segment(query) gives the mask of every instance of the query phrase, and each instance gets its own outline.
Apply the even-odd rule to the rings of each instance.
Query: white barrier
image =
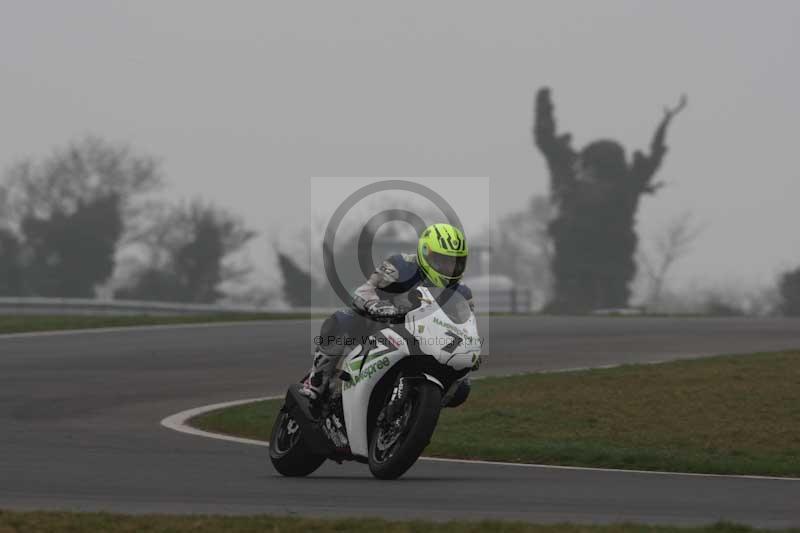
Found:
[[[274,308],[247,306],[235,306],[212,304],[199,304],[122,300],[109,300],[65,298],[23,297],[0,297],[0,315],[48,314],[57,315],[158,315],[241,314],[269,313],[278,314],[310,314],[317,315],[332,312],[335,308]],[[493,312],[525,313],[531,311],[531,293],[524,289],[489,291],[480,290],[473,293],[477,309],[480,313]]]
[[[247,306],[231,306],[208,304],[167,303],[167,302],[58,298],[27,297],[23,298],[7,297],[0,297],[0,314],[22,314],[97,315],[101,314],[112,315],[168,315],[197,314],[214,314],[237,313],[242,314],[265,313],[296,313],[305,311],[251,307]]]

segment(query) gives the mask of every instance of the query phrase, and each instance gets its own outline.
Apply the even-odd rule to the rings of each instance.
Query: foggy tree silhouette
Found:
[[[601,139],[590,143],[579,152],[572,149],[570,133],[558,134],[549,88],[541,88],[537,94],[533,133],[535,143],[546,159],[550,174],[550,196],[557,213],[547,228],[553,244],[554,296],[545,309],[551,313],[586,312],[594,309],[626,307],[630,296],[629,285],[636,272],[635,257],[637,242],[635,219],[641,195],[655,193],[663,184],[652,181],[667,150],[665,139],[668,125],[674,116],[686,106],[685,95],[674,109],[667,108],[651,142],[649,155],[635,150],[632,162],[627,162],[624,148],[617,141]]]
[[[90,298],[95,296],[95,286],[107,280],[112,274],[115,263],[114,257],[117,244],[122,234],[123,224],[119,196],[112,194],[86,203],[80,202],[73,213],[54,212],[50,217],[42,218],[30,215],[22,219],[24,282],[24,293],[48,297],[77,297]]]
[[[21,244],[18,238],[11,231],[4,229],[0,229],[0,295],[7,296],[22,296],[22,271],[20,263],[20,252]]]
[[[283,282],[282,289],[284,298],[290,306],[300,308],[305,307],[309,307],[311,303],[312,279],[310,275],[299,267],[288,255],[278,252],[278,258],[279,266],[282,273]]]
[[[116,252],[126,230],[131,229],[140,213],[140,197],[158,187],[161,182],[157,161],[151,157],[136,154],[127,145],[115,144],[91,136],[58,149],[45,158],[22,160],[8,170],[0,190],[0,217],[5,225],[4,236],[0,236],[0,273],[4,274],[0,286],[0,294],[26,296],[94,297],[96,287],[108,281],[114,269]]]
[[[254,237],[255,233],[246,228],[240,219],[223,210],[195,201],[191,205],[172,208],[160,219],[153,222],[149,232],[150,238],[146,245],[153,259],[150,265],[140,269],[131,285],[115,291],[116,298],[129,299],[201,303],[213,303],[223,295],[218,288],[223,282],[231,281],[246,273],[247,269],[238,269],[226,264],[226,258],[239,250]]]
[[[781,277],[779,283],[779,291],[781,298],[781,304],[780,309],[783,314],[789,316],[800,316],[800,267],[792,271],[784,273]]]

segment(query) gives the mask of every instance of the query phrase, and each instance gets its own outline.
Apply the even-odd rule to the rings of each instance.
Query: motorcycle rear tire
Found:
[[[325,461],[327,457],[311,453],[306,446],[301,433],[287,449],[281,449],[277,442],[281,431],[286,431],[290,419],[287,413],[281,411],[274,423],[270,440],[269,453],[271,461],[274,467],[281,475],[289,477],[304,477],[316,471]]]

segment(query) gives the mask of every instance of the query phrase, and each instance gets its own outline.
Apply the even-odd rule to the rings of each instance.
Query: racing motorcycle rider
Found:
[[[468,251],[466,240],[461,230],[449,224],[439,223],[428,227],[420,234],[416,254],[399,254],[390,256],[373,272],[366,282],[355,290],[351,308],[338,310],[324,321],[316,345],[311,369],[302,389],[303,393],[313,400],[320,399],[336,370],[340,358],[381,326],[373,318],[400,317],[407,311],[408,299],[404,298],[406,309],[401,302],[406,294],[419,285],[456,289],[468,300],[470,307],[474,308],[471,290],[460,282],[466,266]],[[444,400],[446,406],[455,406],[463,403],[469,393],[469,380],[465,376]]]

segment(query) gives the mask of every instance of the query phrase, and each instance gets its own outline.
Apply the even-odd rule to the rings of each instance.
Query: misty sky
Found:
[[[6,167],[21,156],[47,153],[51,148],[90,132],[162,157],[172,199],[200,195],[239,212],[265,236],[252,248],[252,257],[268,271],[270,239],[281,225],[303,224],[308,216],[307,179],[312,176],[491,176],[495,214],[524,207],[532,195],[547,193],[547,174],[543,159],[532,145],[530,133],[534,91],[545,84],[552,87],[560,129],[573,132],[576,147],[602,136],[620,140],[630,151],[647,147],[664,105],[674,105],[683,91],[689,95],[689,108],[674,121],[668,137],[669,153],[658,177],[669,185],[642,203],[639,226],[645,239],[670,219],[690,209],[707,228],[677,275],[682,282],[755,285],[769,281],[781,270],[800,263],[800,171],[798,165],[800,2],[667,1],[591,2],[303,2],[93,1],[49,2],[0,0],[0,164]]]

